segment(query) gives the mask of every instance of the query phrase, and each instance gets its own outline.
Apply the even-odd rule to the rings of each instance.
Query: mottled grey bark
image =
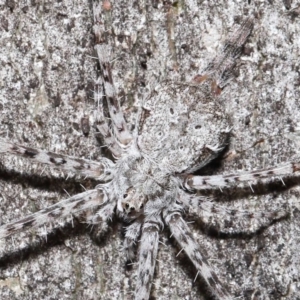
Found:
[[[235,22],[239,23],[246,15],[255,15],[255,27],[243,55],[235,78],[224,92],[224,105],[232,117],[233,133],[228,153],[213,173],[232,172],[272,166],[299,157],[299,89],[300,11],[286,1],[228,1],[191,1],[172,2],[150,1],[146,3],[121,1],[112,4],[112,9],[106,16],[106,23],[113,27],[113,76],[128,120],[133,122],[138,103],[143,97],[143,87],[168,78],[190,81],[220,49],[221,44]],[[97,64],[93,56],[92,14],[90,1],[0,1],[0,8],[0,121],[1,137],[26,145],[95,160],[102,155],[93,136],[93,129],[86,138],[81,130],[81,118],[86,114],[92,125],[94,104],[91,95]],[[56,232],[38,246],[36,234],[21,234],[0,243],[0,299],[131,299],[135,280],[135,266],[130,270],[125,268],[122,251],[121,224],[109,230],[108,235],[99,245],[91,240],[88,227],[81,226]],[[200,245],[208,251],[210,259],[225,286],[239,299],[271,299],[300,299],[299,284],[299,204],[300,198],[298,185],[282,190],[280,180],[264,189],[260,185],[251,187],[261,195],[253,195],[249,187],[244,194],[236,188],[215,195],[227,206],[256,210],[268,210],[282,208],[290,212],[290,217],[275,223],[256,235],[227,237],[208,234],[194,224],[193,231]],[[1,156],[3,165],[0,184],[0,216],[3,223],[37,210],[66,197],[65,188],[71,195],[82,190],[81,183],[88,188],[95,183],[84,180],[67,179],[62,172],[29,163],[20,159]],[[206,286],[199,281],[193,282],[196,272],[183,253],[175,257],[179,250],[165,231],[162,235],[152,295],[157,299],[207,299]],[[255,226],[255,222],[245,222],[248,227]]]

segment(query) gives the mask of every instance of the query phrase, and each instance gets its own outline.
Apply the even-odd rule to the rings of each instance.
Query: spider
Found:
[[[125,233],[124,252],[128,260],[134,260],[134,245],[139,241],[138,275],[136,284],[135,299],[149,299],[159,242],[159,233],[164,225],[168,226],[172,235],[187,255],[214,295],[219,299],[231,299],[231,295],[222,284],[207,258],[195,241],[181,214],[191,212],[201,217],[203,212],[218,211],[223,212],[219,206],[198,195],[195,191],[226,187],[232,184],[277,176],[289,176],[299,170],[299,163],[288,163],[279,167],[231,175],[199,176],[192,174],[202,168],[219,155],[227,145],[231,129],[230,120],[223,111],[219,97],[230,78],[231,72],[253,27],[253,21],[249,17],[226,41],[221,54],[207,66],[202,75],[195,77],[193,81],[188,83],[165,81],[151,91],[140,108],[135,128],[131,131],[125,120],[116,95],[112,78],[105,33],[102,27],[101,14],[101,7],[95,4],[94,11],[95,24],[94,29],[96,41],[95,47],[103,75],[96,80],[94,97],[98,105],[96,126],[98,134],[110,151],[115,160],[104,158],[98,161],[91,161],[22,146],[0,139],[0,149],[3,153],[21,156],[36,162],[50,165],[66,171],[72,171],[86,177],[94,178],[100,182],[95,188],[64,200],[19,220],[0,226],[0,238],[7,237],[21,230],[41,226],[54,220],[66,217],[95,207],[98,211],[93,215],[88,216],[86,222],[91,225],[101,225],[99,235],[114,213],[129,224]],[[266,212],[258,216],[270,221],[279,218],[282,213]],[[251,213],[241,211],[236,213],[251,217]],[[106,96],[101,93],[103,88]]]

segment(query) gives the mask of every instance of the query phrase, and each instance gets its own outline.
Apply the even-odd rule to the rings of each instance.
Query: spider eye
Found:
[[[124,199],[127,198],[128,194],[124,194],[123,197]]]
[[[133,211],[136,209],[133,207],[131,207],[130,210]]]
[[[125,205],[126,210],[127,209],[129,208],[129,204],[127,202]]]
[[[144,204],[141,204],[140,207],[141,210],[144,206]]]

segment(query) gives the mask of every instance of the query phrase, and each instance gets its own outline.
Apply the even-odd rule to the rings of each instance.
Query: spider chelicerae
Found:
[[[91,225],[105,224],[115,214],[129,224],[126,231],[124,243],[124,251],[128,260],[134,260],[134,246],[139,240],[139,267],[135,295],[135,299],[148,299],[150,293],[158,247],[159,233],[164,225],[168,226],[173,236],[195,266],[199,275],[205,280],[212,293],[219,299],[231,299],[229,292],[223,286],[208,260],[208,255],[199,248],[181,214],[189,212],[201,217],[204,212],[213,212],[226,213],[218,205],[198,195],[195,191],[226,187],[232,184],[277,176],[288,176],[299,170],[298,163],[288,163],[279,167],[232,175],[198,176],[193,174],[219,155],[228,143],[231,128],[230,119],[226,116],[218,99],[229,79],[233,68],[252,29],[252,19],[248,19],[227,39],[221,54],[207,66],[203,73],[188,83],[165,81],[150,91],[139,110],[136,125],[133,131],[129,130],[117,99],[112,79],[106,40],[106,33],[102,26],[100,6],[95,5],[94,10],[95,23],[94,28],[96,43],[95,49],[98,55],[102,73],[95,85],[94,99],[97,103],[96,120],[97,134],[112,153],[114,160],[104,158],[98,161],[90,161],[17,145],[6,140],[0,140],[0,150],[5,153],[19,155],[39,163],[49,164],[56,167],[98,180],[100,183],[93,189],[69,198],[26,217],[0,227],[0,237],[4,238],[21,230],[41,226],[54,220],[96,207],[98,212],[87,217],[86,222]],[[268,221],[278,219],[283,213],[265,212],[254,216]],[[254,215],[246,211],[234,212],[250,218]]]

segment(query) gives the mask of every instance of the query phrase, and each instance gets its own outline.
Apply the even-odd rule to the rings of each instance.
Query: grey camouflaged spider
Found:
[[[207,258],[195,241],[181,215],[182,211],[190,210],[201,218],[203,212],[211,211],[225,213],[218,205],[186,191],[224,187],[236,182],[248,181],[276,176],[288,176],[299,170],[299,164],[291,163],[275,168],[232,175],[196,176],[191,174],[206,165],[222,151],[228,142],[230,131],[230,120],[225,114],[218,100],[218,96],[230,77],[230,73],[251,31],[253,24],[251,19],[246,20],[227,40],[221,54],[191,83],[181,83],[169,82],[156,88],[151,94],[140,109],[138,120],[134,132],[129,131],[115,94],[109,62],[108,51],[100,16],[101,12],[100,7],[94,6],[96,49],[103,74],[103,80],[99,77],[95,86],[95,100],[99,104],[97,112],[97,130],[115,158],[114,162],[105,158],[98,161],[90,161],[21,146],[4,140],[0,140],[0,151],[9,154],[19,155],[37,162],[47,164],[93,178],[102,182],[94,189],[74,196],[19,220],[0,226],[0,239],[25,229],[40,226],[53,220],[95,207],[100,207],[96,214],[86,219],[89,224],[105,224],[116,211],[120,218],[130,222],[125,235],[124,247],[126,258],[133,259],[133,246],[140,239],[138,279],[136,286],[135,299],[149,299],[159,240],[159,232],[164,224],[170,228],[172,234],[186,253],[215,296],[220,299],[231,299],[229,292],[225,289],[210,265]],[[273,212],[255,216],[267,220],[277,219],[280,215]],[[239,211],[243,216],[251,215],[251,212]],[[102,97],[102,86],[104,87],[106,98]],[[104,98],[105,105],[101,106]]]

